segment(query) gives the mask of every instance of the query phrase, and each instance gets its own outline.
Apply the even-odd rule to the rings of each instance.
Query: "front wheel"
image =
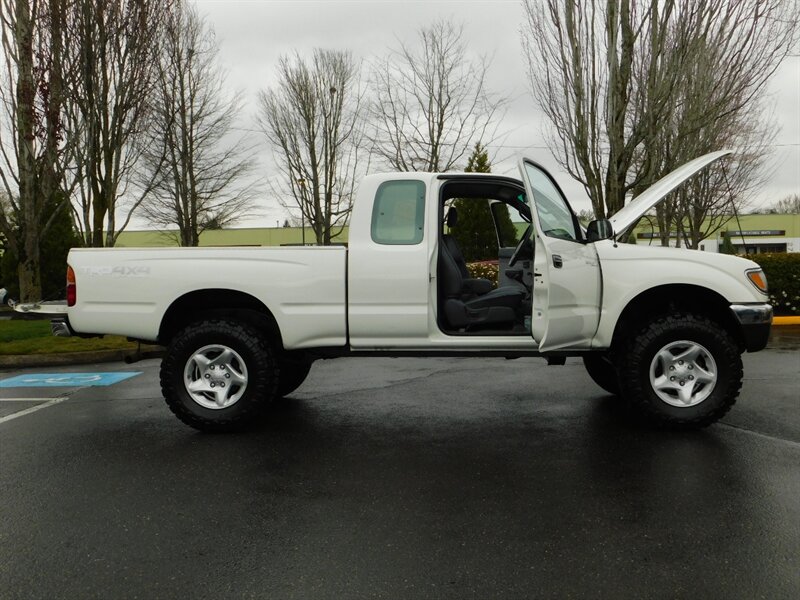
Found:
[[[250,324],[227,318],[208,318],[191,324],[176,334],[169,346],[162,362],[160,375],[162,391],[167,404],[174,414],[186,424],[203,431],[229,431],[239,429],[264,409],[275,396],[279,379],[279,367],[271,347],[259,330]]]
[[[679,313],[658,318],[647,324],[632,339],[618,358],[617,369],[621,393],[631,407],[655,424],[685,429],[694,429],[707,426],[718,420],[728,412],[735,402],[742,384],[742,363],[738,346],[727,330],[705,316]]]

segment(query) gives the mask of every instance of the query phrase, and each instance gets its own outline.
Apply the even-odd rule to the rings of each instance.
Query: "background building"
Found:
[[[701,242],[700,251],[718,252],[725,235],[729,235],[736,252],[740,254],[748,254],[768,252],[800,253],[800,214],[772,214],[768,215],[743,215],[737,220],[733,219],[713,236]],[[200,236],[200,246],[274,246],[301,245],[304,241],[301,227],[273,227],[212,230],[205,231]],[[124,231],[119,238],[116,247],[153,247],[178,245],[177,232],[163,231]],[[660,245],[659,231],[643,220],[634,231],[637,243]],[[346,226],[336,239],[336,243],[347,244],[349,230]],[[314,237],[310,228],[306,228],[305,239],[307,245],[312,245]],[[521,233],[525,227],[525,223],[516,223]],[[671,245],[675,243],[677,236],[673,233]]]
[[[770,214],[766,215],[741,215],[738,220],[734,218],[713,235],[700,243],[700,250],[718,252],[723,243],[723,236],[728,236],[737,254],[750,254],[772,252],[784,252],[795,253],[800,252],[800,214]],[[635,230],[637,244],[660,244],[659,231],[643,220]],[[676,242],[677,234],[671,233],[671,246]]]

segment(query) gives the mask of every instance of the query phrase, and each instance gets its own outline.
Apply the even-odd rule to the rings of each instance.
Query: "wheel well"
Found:
[[[157,341],[162,345],[167,345],[173,336],[186,325],[210,313],[219,316],[232,316],[243,319],[263,329],[279,347],[283,347],[279,326],[273,315],[263,302],[251,295],[240,291],[225,289],[206,289],[190,292],[176,299],[168,308],[161,322]]]
[[[744,349],[744,340],[739,326],[730,308],[730,303],[717,292],[704,287],[686,284],[671,284],[652,288],[641,293],[630,301],[621,314],[614,331],[612,348],[616,347],[623,341],[636,333],[637,329],[649,318],[675,312],[689,312],[702,315],[716,322],[733,335],[740,349]]]

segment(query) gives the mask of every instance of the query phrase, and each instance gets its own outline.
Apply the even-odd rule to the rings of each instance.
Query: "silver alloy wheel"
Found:
[[[667,343],[654,357],[650,366],[650,383],[657,396],[666,403],[676,407],[691,407],[703,402],[713,391],[717,381],[718,373],[716,364],[710,352],[704,347],[696,342],[684,340]]]
[[[196,403],[205,408],[216,410],[230,407],[240,399],[246,390],[248,379],[247,368],[244,361],[236,351],[224,345],[218,344],[211,344],[196,350],[188,360],[184,370],[184,385],[189,395]]]

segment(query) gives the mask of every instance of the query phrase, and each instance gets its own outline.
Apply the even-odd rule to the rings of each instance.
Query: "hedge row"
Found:
[[[761,266],[767,276],[770,300],[776,315],[800,315],[800,253],[766,253],[764,254],[749,255],[745,258],[752,260]]]
[[[800,253],[773,253],[750,255],[746,257],[761,265],[767,277],[769,289],[770,302],[776,315],[800,315]],[[498,277],[498,265],[488,262],[468,263],[468,269],[472,277],[479,277],[489,279],[496,284]]]

